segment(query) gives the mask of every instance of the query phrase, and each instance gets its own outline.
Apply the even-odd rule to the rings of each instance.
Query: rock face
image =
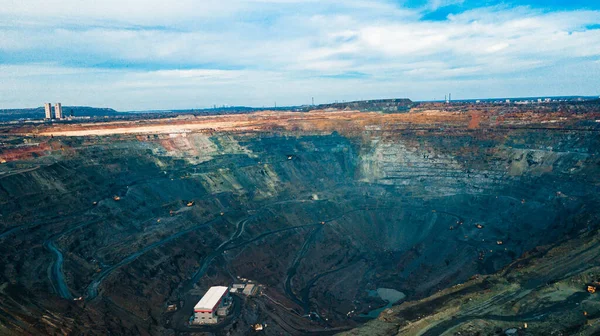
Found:
[[[600,316],[598,295],[586,291],[587,284],[597,282],[600,278],[600,265],[597,257],[600,252],[600,242],[597,230],[585,232],[579,237],[553,246],[541,247],[519,260],[512,263],[501,272],[490,276],[478,276],[463,284],[456,285],[422,300],[407,302],[384,311],[377,320],[371,321],[345,335],[555,335],[597,335],[600,331],[597,321]]]
[[[596,230],[600,206],[598,197],[600,141],[592,114],[564,120],[551,128],[527,123],[522,127],[493,127],[497,115],[487,116],[473,128],[469,115],[451,115],[446,127],[426,116],[421,126],[372,122],[384,117],[358,113],[349,128],[345,118],[335,132],[335,120],[297,121],[297,128],[274,131],[271,126],[252,132],[219,131],[65,137],[36,137],[45,150],[19,157],[17,143],[29,136],[5,135],[3,157],[12,158],[0,167],[0,334],[71,333],[161,334],[198,331],[245,335],[255,323],[267,324],[266,334],[342,331],[365,322],[360,315],[387,304],[366,291],[389,287],[405,294],[413,302],[465,281],[477,274],[493,274],[539,246],[554,244]],[[210,329],[194,329],[186,324],[194,304],[210,285],[230,285],[237,277],[251,279],[263,286],[262,295],[241,300],[232,322]],[[407,302],[362,327],[361,331],[389,333],[400,325],[409,325],[430,311],[415,311],[413,318],[399,318]],[[542,268],[518,285],[533,290],[545,280]],[[471,292],[495,287],[476,279]],[[172,302],[180,307],[175,313],[165,311]],[[510,281],[510,272],[493,281]]]

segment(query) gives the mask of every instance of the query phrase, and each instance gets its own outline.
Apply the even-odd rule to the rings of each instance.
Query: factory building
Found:
[[[45,103],[44,108],[45,106],[45,119],[52,119],[52,107],[51,103]]]
[[[197,304],[194,306],[194,315],[193,324],[214,324],[218,323],[220,317],[227,316],[232,305],[232,299],[229,295],[229,288],[224,286],[215,286],[210,288]]]
[[[61,103],[56,103],[55,108],[55,118],[57,119],[61,119],[63,118],[62,107]]]
[[[247,284],[243,290],[243,294],[249,296],[251,296],[255,294],[257,289],[255,285],[253,284]]]

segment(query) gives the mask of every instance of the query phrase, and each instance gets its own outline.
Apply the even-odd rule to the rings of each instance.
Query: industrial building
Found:
[[[229,295],[229,288],[224,286],[215,286],[210,288],[197,304],[194,306],[194,315],[193,324],[215,324],[219,322],[219,317],[226,317],[232,305],[232,299]]]
[[[242,283],[234,283],[229,291],[231,293],[235,293],[242,292],[246,285]]]
[[[44,105],[45,115],[45,119],[49,120],[54,119],[63,119],[64,117],[61,103],[56,103],[54,107],[54,112],[53,114],[52,108],[52,104],[50,103],[45,103]]]
[[[51,103],[45,103],[44,108],[45,106],[45,119],[52,119],[52,107]]]
[[[62,107],[61,103],[56,103],[55,108],[55,118],[57,119],[61,119],[63,118]]]
[[[257,289],[257,287],[253,284],[247,284],[244,289],[243,292],[244,295],[251,296],[255,294]]]

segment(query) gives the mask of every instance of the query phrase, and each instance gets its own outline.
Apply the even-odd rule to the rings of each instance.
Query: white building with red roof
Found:
[[[231,305],[231,301],[229,295],[229,288],[224,286],[212,286],[194,307],[194,324],[213,324],[218,323],[218,315],[226,315]],[[222,314],[216,314],[219,310]],[[224,310],[225,314],[222,313]]]

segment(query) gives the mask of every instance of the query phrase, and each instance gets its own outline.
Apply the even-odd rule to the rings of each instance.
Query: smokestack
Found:
[[[49,119],[48,120],[52,119],[52,107],[51,103],[45,103],[44,107],[45,109],[45,119]]]
[[[63,118],[62,107],[61,103],[56,103],[55,108],[55,115],[56,119],[61,119]]]

